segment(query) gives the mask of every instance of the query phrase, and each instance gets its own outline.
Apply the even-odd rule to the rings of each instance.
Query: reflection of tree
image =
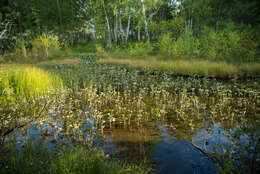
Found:
[[[160,139],[161,134],[162,134],[160,129],[155,126],[157,125],[152,125],[152,123],[146,122],[145,124],[141,125],[131,125],[123,128],[122,126],[118,125],[110,129],[108,133],[113,138],[113,142],[116,145],[118,153],[117,155],[121,158],[127,159],[137,163],[154,163],[154,161],[151,161],[153,152],[156,150],[156,144]]]

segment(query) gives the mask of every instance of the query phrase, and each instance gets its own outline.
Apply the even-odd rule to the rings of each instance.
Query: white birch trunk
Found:
[[[0,35],[0,40],[4,39],[5,34],[7,31],[8,30],[3,30]]]
[[[114,27],[114,35],[115,41],[117,44],[118,40],[118,21],[117,17],[118,19],[117,11],[116,10],[115,15],[114,24],[115,22]]]
[[[124,33],[122,23],[121,15],[121,11],[119,9],[119,23],[120,31],[120,35],[121,41],[124,41]]]
[[[129,14],[128,18],[128,22],[126,31],[125,42],[126,44],[128,41],[128,39],[130,27],[131,20],[131,16]]]
[[[140,37],[141,33],[141,25],[139,23],[138,28],[138,42],[142,41],[141,40],[141,35]]]
[[[145,7],[144,0],[141,0],[142,6],[142,11],[144,19],[145,31],[146,39],[149,41],[150,40],[149,35],[148,25],[146,17],[146,12]]]
[[[6,25],[5,26],[3,30],[4,31],[0,31],[0,40],[6,38],[5,34],[6,36],[7,34],[9,25],[10,25],[9,32],[11,31],[11,26],[10,22],[6,22],[8,23],[4,24],[5,23],[1,24],[0,22],[0,25]]]
[[[105,11],[105,16],[107,27],[108,32],[109,44],[111,45],[112,40],[111,35],[110,25],[109,22],[106,10],[104,5],[103,3],[104,13]]]

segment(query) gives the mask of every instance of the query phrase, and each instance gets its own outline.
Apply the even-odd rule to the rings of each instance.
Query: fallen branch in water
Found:
[[[216,163],[222,167],[224,167],[224,166],[223,162],[222,162],[215,157],[211,154],[207,152],[203,149],[192,142],[190,142],[191,145],[198,150],[205,156],[206,156],[206,158],[210,160],[214,163]]]
[[[53,100],[51,100],[46,103],[45,104],[41,110],[38,115],[28,122],[24,124],[20,125],[18,125],[14,127],[7,131],[2,135],[0,144],[1,146],[4,141],[5,137],[6,136],[18,129],[19,129],[31,123],[42,116],[42,114],[47,107]]]

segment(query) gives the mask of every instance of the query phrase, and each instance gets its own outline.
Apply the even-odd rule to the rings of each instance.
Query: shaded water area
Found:
[[[103,149],[105,153],[112,157],[134,163],[147,165],[154,169],[156,173],[201,173],[214,174],[229,165],[235,170],[247,171],[247,164],[257,172],[260,159],[259,149],[260,99],[259,80],[251,80],[240,82],[236,81],[222,82],[215,79],[191,77],[186,78],[173,76],[169,73],[153,73],[98,64],[90,63],[89,64],[70,66],[47,66],[42,68],[59,74],[69,87],[65,92],[54,97],[53,101],[44,115],[27,126],[17,130],[8,136],[6,140],[15,139],[21,148],[27,140],[34,141],[41,139],[51,150],[57,146],[77,146],[86,147],[90,144]],[[244,161],[253,161],[249,165]]]
[[[143,125],[129,126],[125,126],[122,124],[117,124],[112,127],[114,128],[105,128],[102,133],[95,129],[92,124],[93,118],[86,118],[87,122],[83,122],[77,137],[74,137],[77,131],[72,135],[57,131],[61,128],[64,128],[64,124],[57,122],[53,119],[49,119],[48,123],[39,125],[35,122],[29,126],[11,134],[9,138],[15,138],[16,142],[22,147],[25,142],[29,141],[36,141],[40,139],[44,139],[44,143],[51,149],[52,149],[59,144],[69,144],[75,146],[79,145],[84,146],[83,144],[93,140],[94,145],[102,148],[107,155],[132,162],[141,163],[149,163],[154,169],[155,167],[157,173],[218,173],[215,164],[191,144],[193,143],[206,150],[211,150],[210,145],[222,143],[224,142],[229,143],[228,138],[229,135],[223,129],[217,125],[212,126],[212,132],[210,133],[204,129],[197,129],[195,135],[184,135],[190,138],[184,140],[182,136],[175,132],[168,123],[156,122],[147,122]],[[89,127],[96,131],[96,133],[89,131]],[[185,132],[180,132],[181,134],[185,134]],[[95,134],[94,140],[92,139],[94,134]]]

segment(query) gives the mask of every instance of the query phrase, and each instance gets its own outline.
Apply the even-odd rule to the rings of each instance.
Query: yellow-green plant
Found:
[[[98,57],[102,58],[106,57],[106,52],[102,45],[98,44],[96,46],[96,52]]]
[[[61,47],[61,43],[59,41],[57,36],[55,35],[48,35],[44,33],[43,34],[35,38],[32,42],[32,49],[33,53],[37,56],[40,56],[49,57],[51,52],[53,52],[58,51]]]
[[[7,97],[11,95],[12,96],[16,96],[33,97],[45,94],[49,92],[58,88],[62,88],[63,86],[62,80],[57,76],[48,72],[45,71],[39,68],[33,67],[16,67],[12,66],[4,70],[0,70],[1,81],[0,86],[0,91],[2,95],[3,96]]]

